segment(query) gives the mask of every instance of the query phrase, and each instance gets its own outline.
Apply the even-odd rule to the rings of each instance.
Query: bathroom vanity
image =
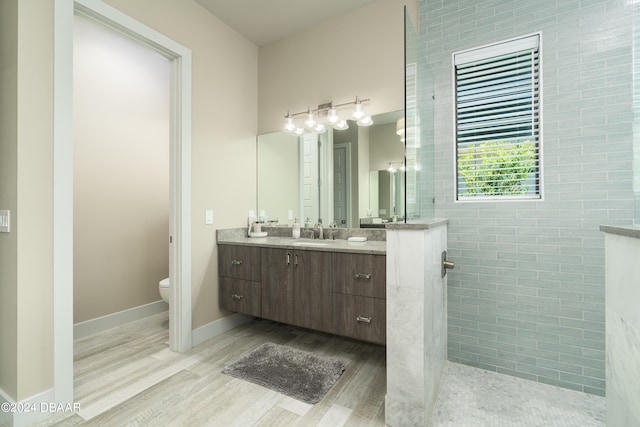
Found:
[[[425,425],[435,404],[447,357],[446,272],[454,264],[446,259],[447,239],[447,219],[434,219],[420,222],[385,224],[385,230],[367,229],[327,229],[329,240],[292,239],[290,228],[271,227],[267,238],[247,238],[246,229],[217,230],[221,306],[230,310],[361,340],[386,345],[386,372],[385,423],[394,427]],[[353,234],[370,236],[366,243],[351,243],[344,239]],[[309,228],[302,235],[310,235]]]
[[[232,311],[298,326],[385,345],[386,337],[386,241],[372,241],[352,243],[345,240],[326,240],[294,239],[290,237],[275,237],[253,238],[218,234],[218,264],[220,280],[220,302],[223,307]]]

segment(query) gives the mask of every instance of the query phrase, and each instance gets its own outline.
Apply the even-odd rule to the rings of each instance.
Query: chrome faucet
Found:
[[[319,230],[318,235],[318,239],[322,240],[324,238],[323,235],[323,229],[322,224],[318,222],[318,223],[315,224],[314,229],[315,230]],[[314,232],[314,236],[315,238],[315,234]]]

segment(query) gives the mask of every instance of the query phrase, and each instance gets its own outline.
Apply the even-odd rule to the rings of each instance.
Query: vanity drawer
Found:
[[[226,277],[220,277],[220,300],[222,307],[232,311],[260,317],[262,313],[261,310],[261,286],[260,282],[247,281]]]
[[[336,334],[345,336],[357,339],[381,344],[385,344],[386,340],[386,300],[382,299],[335,293],[333,294],[334,314],[334,330]]]
[[[332,263],[333,279],[333,292],[377,298],[386,298],[386,255],[380,255],[361,254],[341,253],[333,253]]]
[[[218,258],[219,276],[228,277],[259,282],[260,280],[260,248],[247,246],[233,245],[218,245]]]

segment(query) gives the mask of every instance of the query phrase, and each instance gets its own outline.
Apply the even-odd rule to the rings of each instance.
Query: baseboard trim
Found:
[[[48,416],[53,414],[55,410],[64,410],[64,406],[55,405],[53,388],[16,403],[13,399],[12,399],[0,388],[0,404],[4,407],[8,407],[9,411],[0,410],[0,425],[11,427],[22,427],[30,425]],[[73,408],[72,404],[69,408]]]
[[[168,310],[169,306],[164,300],[158,301],[107,315],[83,322],[78,323],[74,325],[74,340],[102,332],[115,327],[120,326],[133,321],[140,320],[149,316],[157,314]]]
[[[0,426],[7,426],[11,427],[13,424],[13,418],[10,412],[2,410],[0,410]],[[13,400],[9,398],[7,394],[0,388],[0,405],[4,405],[8,404],[13,403]]]
[[[206,341],[232,329],[243,324],[250,322],[253,318],[253,317],[241,314],[235,313],[202,326],[192,331],[192,344],[194,347]]]

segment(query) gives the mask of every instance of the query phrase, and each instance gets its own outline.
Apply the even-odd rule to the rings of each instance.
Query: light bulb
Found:
[[[352,118],[357,121],[361,119],[366,116],[365,112],[363,111],[361,102],[358,96],[356,96],[355,103],[355,109],[353,113]]]
[[[316,122],[314,118],[313,113],[309,108],[307,112],[307,119],[304,124],[306,128],[310,129],[314,127],[316,124]]]
[[[296,135],[300,135],[304,134],[304,129],[302,128],[296,128],[294,132]]]
[[[327,121],[332,125],[338,122],[339,120],[339,118],[337,114],[336,108],[333,107],[328,110]]]
[[[317,123],[313,129],[316,133],[324,133],[326,132],[326,128],[324,124],[318,123],[318,125]]]
[[[355,105],[355,109],[352,116],[354,120],[359,120],[365,116],[365,114],[363,110],[362,111],[362,106],[358,99]]]
[[[370,126],[374,123],[371,118],[370,116],[365,116],[358,120],[357,123],[360,126]]]
[[[405,132],[405,118],[403,117],[399,119],[398,118],[396,125],[396,134],[402,136],[404,136]]]
[[[293,132],[295,129],[295,125],[293,122],[293,118],[291,117],[287,117],[286,120],[285,124],[284,129],[286,132]]]
[[[337,130],[345,130],[349,127],[346,121],[345,120],[341,120],[339,121],[333,125],[333,128]]]

